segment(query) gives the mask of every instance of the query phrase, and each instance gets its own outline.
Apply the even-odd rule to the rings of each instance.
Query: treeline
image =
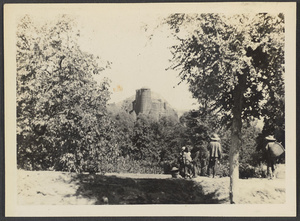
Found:
[[[136,119],[128,113],[124,111],[112,114],[115,125],[118,129],[118,133],[120,136],[119,144],[120,152],[117,162],[111,169],[115,172],[157,173],[169,173],[172,167],[179,166],[179,156],[182,146],[186,146],[190,147],[193,160],[196,162],[198,175],[205,175],[208,163],[208,154],[207,147],[211,134],[215,132],[220,134],[223,151],[223,158],[221,158],[219,176],[229,176],[229,151],[231,143],[230,136],[231,132],[227,127],[220,124],[220,118],[199,110],[194,110],[185,113],[180,117],[179,121],[172,118],[164,117],[157,121],[146,115],[140,114]],[[257,125],[257,121],[244,124],[242,130],[242,143],[240,157],[240,177],[266,176],[266,172],[262,166],[265,162],[265,158],[263,148],[266,142],[261,138],[266,136],[272,129],[265,126],[263,130]],[[284,130],[276,130],[276,134],[284,133]],[[282,157],[280,162],[284,162],[284,157]]]

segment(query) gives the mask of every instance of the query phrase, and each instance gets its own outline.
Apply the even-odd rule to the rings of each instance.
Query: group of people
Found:
[[[214,134],[210,137],[210,141],[207,148],[208,152],[207,176],[210,176],[215,177],[216,175],[218,166],[220,162],[219,160],[221,159],[222,155],[222,149],[219,136],[217,134]],[[194,157],[194,159],[192,158],[191,153],[191,147],[189,146],[183,146],[180,154],[179,161],[180,166],[179,168],[179,172],[181,176],[185,178],[189,178],[196,177],[197,175],[197,163],[196,159],[198,156]]]
[[[212,177],[216,177],[217,172],[220,165],[220,160],[222,157],[222,148],[218,134],[214,134],[210,137],[210,141],[207,148],[208,155],[206,176]],[[178,175],[185,178],[192,178],[197,176],[197,162],[196,157],[192,158],[191,153],[191,146],[183,146],[180,154],[179,161],[179,169],[176,168],[172,171],[174,172],[178,171]],[[275,137],[270,135],[265,138],[267,142],[265,149],[267,164],[267,175],[271,180],[274,176],[275,167],[277,158],[284,152],[284,148],[280,143],[276,142]]]

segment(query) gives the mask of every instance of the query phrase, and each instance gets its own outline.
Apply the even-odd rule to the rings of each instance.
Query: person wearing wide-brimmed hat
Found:
[[[207,175],[210,176],[210,172],[212,168],[213,176],[214,177],[215,177],[217,170],[217,166],[222,156],[222,148],[220,143],[220,139],[218,135],[217,134],[213,134],[210,138],[211,141],[210,142],[208,146],[209,156],[209,162],[207,171]]]
[[[268,135],[270,136],[265,137],[267,144],[265,148],[267,156],[267,175],[269,179],[273,179],[275,170],[276,161],[277,157],[272,154],[272,149],[275,144],[276,138],[272,135]]]

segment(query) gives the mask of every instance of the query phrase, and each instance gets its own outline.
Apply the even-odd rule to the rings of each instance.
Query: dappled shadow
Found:
[[[111,204],[109,205],[118,204],[214,204],[223,203],[226,202],[215,199],[216,192],[205,195],[200,185],[192,180],[178,179],[159,179],[123,178],[114,176],[79,174],[73,177],[74,180],[79,186],[76,193],[77,196],[96,200],[95,204]]]

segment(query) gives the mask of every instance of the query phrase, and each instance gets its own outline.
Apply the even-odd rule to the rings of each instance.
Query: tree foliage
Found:
[[[83,52],[77,44],[77,40],[80,36],[80,32],[75,29],[76,25],[74,20],[66,16],[62,16],[54,22],[38,25],[29,16],[25,16],[18,25],[17,38],[17,128],[18,162],[19,167],[36,170],[53,168],[57,170],[82,171],[88,171],[92,172],[103,171],[107,160],[112,160],[117,154],[114,131],[106,110],[106,104],[109,98],[109,82],[105,78],[99,85],[92,76],[99,73],[105,69],[99,66],[99,59],[90,54]]]
[[[158,120],[150,115],[139,114],[136,118],[127,112],[122,110],[118,112],[109,112],[112,116],[118,137],[118,145],[120,149],[120,156],[122,159],[120,167],[126,168],[130,171],[135,170],[135,171],[152,172],[157,173],[164,172],[168,173],[173,166],[177,166],[177,160],[182,146],[187,144],[188,137],[185,136],[186,132],[186,127],[171,117],[164,116]],[[134,169],[131,167],[137,167]]]
[[[120,150],[120,154],[123,156],[128,156],[133,152],[135,148],[133,147],[132,138],[135,121],[135,117],[128,113],[122,110],[118,112],[114,113],[110,112],[110,114],[112,117],[114,123],[115,131],[117,136],[117,140],[118,146]]]
[[[177,152],[179,152],[182,141],[178,134],[174,134],[175,131],[180,132],[180,126],[176,120],[175,122],[172,118],[164,117],[157,121],[149,116],[143,114],[139,114],[133,130],[132,142],[135,148],[135,154],[136,159],[141,159],[145,160],[159,163],[165,161],[171,160]]]
[[[230,17],[220,14],[201,14],[197,15],[175,14],[165,20],[175,32],[175,34],[181,43],[174,45],[171,49],[173,56],[171,68],[179,70],[179,74],[182,80],[186,80],[189,84],[190,90],[201,105],[207,105],[214,110],[223,112],[224,119],[231,123],[232,115],[232,108],[234,105],[234,98],[237,89],[237,85],[243,83],[242,114],[243,119],[249,119],[255,117],[266,116],[270,116],[270,111],[266,108],[269,107],[260,101],[264,100],[273,105],[276,97],[284,95],[284,83],[283,79],[284,65],[284,21],[282,13],[275,16],[267,14],[247,15],[235,15]],[[184,29],[188,34],[183,36],[179,35],[180,29]],[[244,79],[240,78],[239,75],[245,75]]]

